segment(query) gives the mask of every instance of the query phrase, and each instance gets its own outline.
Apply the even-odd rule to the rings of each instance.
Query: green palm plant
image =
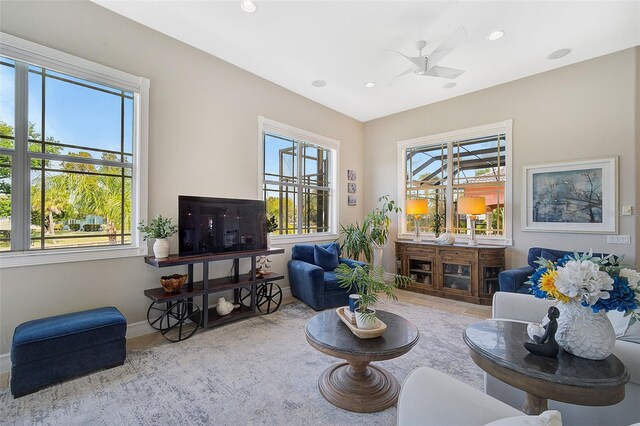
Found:
[[[398,300],[394,289],[405,287],[410,282],[410,278],[402,275],[394,274],[390,280],[385,279],[385,271],[381,266],[365,267],[358,265],[352,268],[346,264],[340,264],[335,270],[336,277],[340,286],[354,292],[360,296],[357,309],[363,316],[367,322],[371,322],[375,321],[375,312],[370,308],[378,302],[379,293],[383,295],[392,300]]]
[[[339,236],[342,240],[340,248],[346,257],[356,260],[359,260],[363,255],[367,262],[371,262],[372,251],[371,246],[371,238],[369,232],[369,226],[366,221],[361,225],[357,222],[345,226],[340,223],[340,231]]]

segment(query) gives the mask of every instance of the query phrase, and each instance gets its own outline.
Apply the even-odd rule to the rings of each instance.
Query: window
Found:
[[[260,190],[265,201],[268,215],[276,218],[279,228],[271,235],[278,236],[296,236],[313,234],[324,237],[328,234],[335,234],[336,165],[339,142],[260,117],[259,121],[260,131],[261,172]]]
[[[484,197],[486,205],[486,213],[477,216],[475,231],[479,241],[511,243],[510,201],[511,197],[511,121],[406,141],[399,142],[400,180],[401,184],[399,199],[428,199],[428,214],[419,218],[418,223],[421,234],[434,235],[433,225],[438,214],[441,219],[441,232],[448,230],[456,235],[457,239],[464,240],[470,232],[470,222],[466,215],[458,213],[457,206],[459,197]],[[413,233],[415,228],[414,221],[403,217],[401,223],[403,235]]]
[[[146,181],[143,171],[146,160],[146,110],[148,81],[7,35],[3,34],[0,49],[0,253],[4,253],[2,267],[143,254],[147,245],[141,245],[134,225],[146,215]],[[104,251],[110,249],[120,249],[118,253]]]

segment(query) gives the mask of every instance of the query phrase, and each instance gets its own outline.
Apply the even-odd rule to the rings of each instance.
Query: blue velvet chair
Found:
[[[512,269],[504,271],[499,274],[499,283],[500,291],[520,293],[530,293],[530,285],[524,284],[534,272],[538,266],[535,262],[541,257],[554,261],[568,254],[573,254],[573,251],[565,251],[547,248],[533,247],[528,250],[528,265],[524,267]],[[600,253],[594,253],[594,256],[604,256]]]
[[[297,244],[292,247],[292,258],[288,263],[289,281],[292,295],[298,299],[304,302],[316,311],[347,305],[349,293],[345,288],[339,286],[334,270],[326,270],[316,264],[314,253],[315,253],[314,244]],[[340,251],[339,242],[324,244],[318,244],[321,248],[332,250],[338,255],[338,263],[346,264],[352,267],[356,265],[366,266],[365,263],[339,257]]]

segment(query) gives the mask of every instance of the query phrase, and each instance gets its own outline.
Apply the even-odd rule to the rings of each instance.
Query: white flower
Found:
[[[630,288],[635,290],[637,288],[640,281],[640,273],[634,270],[628,268],[624,268],[620,270],[619,276],[622,277],[626,278],[629,283]]]
[[[613,289],[613,279],[605,272],[599,270],[599,265],[589,260],[580,261],[576,260],[572,260],[567,262],[564,266],[557,269],[558,275],[555,285],[559,292],[573,299],[580,301],[585,301],[590,305],[595,304],[599,298],[607,299],[611,296],[604,290],[609,290]]]

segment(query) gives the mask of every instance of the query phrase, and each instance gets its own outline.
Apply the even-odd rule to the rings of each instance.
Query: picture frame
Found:
[[[355,181],[356,179],[356,171],[351,169],[347,170],[347,179],[350,181]]]
[[[356,189],[357,189],[356,183],[347,183],[347,192],[350,193],[356,193]]]
[[[356,196],[352,195],[349,195],[348,198],[348,205],[351,206],[355,206],[357,205],[357,201]]]
[[[591,233],[614,234],[618,232],[618,156],[603,158],[543,164],[525,165],[523,169],[523,184],[522,231],[580,233]]]

